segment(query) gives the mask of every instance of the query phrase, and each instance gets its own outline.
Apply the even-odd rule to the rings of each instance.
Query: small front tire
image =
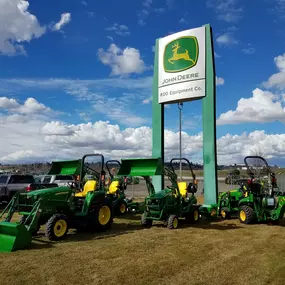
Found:
[[[51,241],[55,241],[59,240],[64,239],[68,232],[69,227],[68,226],[68,218],[66,215],[62,214],[55,214],[47,221],[46,226],[46,235]]]
[[[150,228],[152,226],[153,220],[149,219],[146,219],[146,217],[145,213],[144,213],[141,218],[141,224],[146,228]]]
[[[246,205],[240,207],[239,215],[239,219],[241,223],[245,224],[249,224],[253,223],[254,217],[254,210],[250,207]]]
[[[179,224],[178,219],[179,218],[175,215],[170,215],[168,219],[167,227],[170,229],[177,229],[178,227],[178,222]]]

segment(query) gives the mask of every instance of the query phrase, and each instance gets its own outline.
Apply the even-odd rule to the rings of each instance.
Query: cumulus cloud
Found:
[[[53,112],[52,111],[49,107],[47,107],[43,104],[39,103],[36,99],[32,98],[31,97],[26,99],[26,101],[22,105],[12,98],[2,97],[0,97],[0,109],[4,110],[8,112],[16,112],[20,114],[40,114],[49,112]]]
[[[217,37],[216,42],[220,45],[227,46],[231,45],[238,44],[238,42],[234,37],[232,33],[226,33],[224,34],[223,34]]]
[[[152,128],[144,126],[122,129],[119,125],[111,124],[107,121],[98,121],[93,123],[73,124],[57,121],[51,121],[47,122],[39,120],[30,119],[28,122],[5,122],[5,124],[1,124],[2,130],[6,134],[0,142],[0,158],[3,163],[20,162],[43,161],[78,158],[87,153],[101,153],[108,158],[118,159],[128,157],[151,157],[152,133]],[[218,164],[241,163],[244,156],[254,153],[258,149],[268,158],[279,158],[285,156],[285,134],[268,134],[264,131],[255,131],[238,135],[227,134],[217,140],[218,158]],[[194,161],[201,161],[202,157],[202,132],[191,136],[186,132],[182,132],[182,150],[184,155]],[[169,130],[165,130],[165,152],[166,160],[178,155],[179,147],[179,132],[174,132]]]
[[[148,68],[144,62],[141,58],[139,50],[131,47],[127,47],[123,50],[116,45],[115,44],[111,44],[106,52],[102,47],[98,51],[98,55],[99,59],[103,64],[111,67],[111,75],[125,75],[133,73],[139,74],[143,72]]]
[[[236,22],[241,19],[243,10],[243,8],[238,6],[238,0],[208,0],[206,3],[208,8],[212,8],[216,11],[218,19],[227,22]]]
[[[117,35],[124,36],[130,35],[129,28],[125,25],[120,24],[122,25],[120,25],[116,23],[115,23],[110,27],[108,27],[104,30],[111,31],[112,31],[116,33]]]
[[[276,57],[274,57],[274,62],[277,68],[278,72],[269,77],[269,79],[265,82],[263,82],[263,86],[269,88],[273,88],[273,87],[281,90],[285,89],[285,53],[282,55],[280,55]]]
[[[11,56],[16,55],[27,55],[23,45],[20,43],[26,42],[30,42],[32,39],[41,37],[46,31],[46,27],[40,25],[36,16],[32,14],[28,11],[29,5],[29,1],[19,0],[1,0],[0,3],[0,54]]]
[[[249,98],[242,98],[238,101],[236,110],[230,110],[225,113],[221,114],[216,123],[220,125],[229,124],[236,124],[250,122],[260,123],[278,121],[285,123],[285,109],[281,100],[276,96],[272,93],[268,91],[264,91],[258,88],[253,91],[253,96]]]
[[[55,31],[58,31],[62,29],[62,27],[69,23],[71,20],[71,14],[69,13],[63,13],[62,12],[60,21],[55,24],[54,25],[52,29]]]

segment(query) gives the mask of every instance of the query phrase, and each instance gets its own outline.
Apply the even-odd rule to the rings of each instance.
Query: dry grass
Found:
[[[237,220],[211,222],[203,221],[196,225],[188,227],[183,224],[178,230],[169,230],[160,224],[154,226],[150,229],[141,229],[139,216],[134,216],[127,219],[116,219],[111,231],[101,234],[70,234],[65,241],[57,243],[50,242],[42,235],[35,238],[29,250],[24,250],[11,253],[0,253],[2,264],[0,274],[1,284],[29,285],[94,284],[130,284],[134,285],[169,284],[197,284],[201,285],[217,284],[221,285],[228,284],[285,284],[285,227],[263,225],[241,226]]]

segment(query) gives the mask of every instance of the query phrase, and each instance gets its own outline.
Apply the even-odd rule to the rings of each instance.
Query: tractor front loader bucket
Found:
[[[0,222],[0,252],[9,252],[21,249],[24,249],[29,246],[32,240],[32,234],[29,232],[24,224],[13,223],[9,222]]]
[[[121,166],[117,174],[119,176],[146,176],[163,175],[164,173],[164,169],[163,164],[161,158],[138,158],[134,159],[122,159],[121,162]]]
[[[48,173],[48,175],[78,175],[80,174],[81,166],[81,159],[77,159],[79,160],[60,161],[53,161],[50,169]]]

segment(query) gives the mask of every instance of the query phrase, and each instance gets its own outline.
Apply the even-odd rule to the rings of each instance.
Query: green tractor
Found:
[[[268,222],[274,224],[278,224],[283,218],[285,211],[285,193],[278,188],[275,173],[271,169],[265,159],[259,156],[247,156],[244,160],[246,166],[250,177],[246,187],[246,193],[243,198],[239,200],[239,219],[242,224],[250,224],[258,222]]]
[[[201,206],[200,212],[204,216],[210,216],[214,218],[220,217],[223,219],[227,219],[235,217],[238,217],[242,223],[251,223],[255,221],[262,221],[271,220],[273,223],[279,221],[283,216],[284,209],[283,205],[284,195],[277,187],[275,175],[271,170],[266,160],[259,156],[248,156],[244,158],[245,165],[247,166],[247,172],[250,178],[245,181],[245,179],[240,180],[240,187],[232,190],[220,193],[217,204],[213,204],[206,207]],[[254,162],[253,167],[250,166],[250,160]]]
[[[194,195],[197,191],[197,182],[190,163],[186,158],[178,159],[175,158],[170,161],[171,168],[164,168],[161,158],[146,158],[144,159],[122,159],[122,166],[119,171],[118,175],[141,176],[145,179],[149,195],[145,198],[144,207],[144,212],[141,218],[141,224],[145,227],[151,227],[154,221],[162,221],[166,223],[169,229],[177,229],[179,218],[185,218],[188,223],[196,223],[199,219],[199,215],[197,201],[196,197]],[[190,169],[193,181],[188,184],[185,182],[177,182],[177,176],[173,167],[173,162],[177,160],[182,160],[186,161]],[[159,175],[163,175],[167,175],[171,183],[172,184],[165,189],[155,190],[150,178],[150,176]]]
[[[42,225],[45,225],[45,233],[49,240],[57,241],[65,238],[70,228],[100,231],[109,229],[113,221],[112,201],[107,197],[102,183],[101,174],[103,173],[104,159],[103,155],[99,154],[89,154],[78,160],[53,162],[49,174],[65,174],[77,176],[81,178],[67,186],[56,187],[15,194],[10,202],[0,215],[0,251],[11,251],[28,247],[32,240],[32,236],[36,234]],[[94,170],[85,163],[85,159],[92,156],[100,157],[101,161],[101,171],[99,172]],[[84,176],[88,173],[98,178],[95,180],[89,180],[82,186]],[[12,222],[13,215],[18,212],[22,217],[19,222]]]
[[[114,165],[115,164],[119,166],[118,169],[121,167],[121,163],[117,160],[110,160],[106,162],[106,167],[108,171],[110,177],[107,190],[107,197],[111,199],[113,202],[113,208],[114,216],[119,216],[123,215],[127,213],[127,203],[125,200],[126,198],[125,191],[127,187],[127,178],[116,175],[116,167],[110,168],[110,165]]]

